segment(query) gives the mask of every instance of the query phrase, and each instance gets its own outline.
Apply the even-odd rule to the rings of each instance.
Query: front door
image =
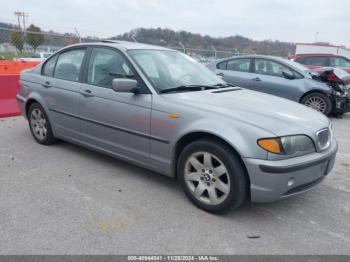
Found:
[[[152,96],[144,85],[141,79],[138,77],[125,57],[115,49],[96,47],[91,49],[90,58],[86,67],[86,79],[82,89],[81,96],[80,113],[82,121],[82,135],[84,142],[94,147],[137,161],[145,161],[149,158],[150,140],[150,125]],[[132,78],[138,81],[140,90],[137,94],[117,92],[112,89],[112,80],[115,78]]]
[[[250,89],[261,92],[267,93],[289,99],[295,101],[299,101],[300,93],[298,87],[302,85],[302,79],[291,69],[277,62],[271,60],[256,58],[254,65],[254,72],[250,80]],[[293,79],[288,79],[283,75],[283,71],[287,71],[296,77]]]

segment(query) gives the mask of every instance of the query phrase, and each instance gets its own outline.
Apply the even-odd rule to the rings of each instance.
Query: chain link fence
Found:
[[[33,31],[25,31],[18,29],[0,28],[0,59],[11,60],[43,60],[51,54],[64,47],[73,44],[81,42],[92,42],[101,41],[102,39],[95,37],[82,38],[76,34],[72,33],[60,34],[48,32],[36,32],[34,27]],[[214,61],[218,59],[239,55],[242,55],[235,49],[231,52],[217,50],[213,47],[209,49],[188,48],[182,45],[176,46],[165,46],[182,52],[183,52],[200,62],[206,64]]]

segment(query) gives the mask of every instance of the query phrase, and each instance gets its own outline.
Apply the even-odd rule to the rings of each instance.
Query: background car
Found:
[[[41,62],[45,60],[52,55],[52,53],[44,52],[36,52],[38,53],[33,53],[33,54],[29,56],[31,57],[23,57],[15,59],[15,60],[26,61],[37,61]]]
[[[343,69],[349,73],[350,73],[350,59],[346,57],[337,55],[329,54],[297,54],[299,55],[295,55],[289,56],[289,59],[304,65],[308,68],[311,69],[317,69],[321,67],[332,67],[339,68]]]
[[[249,56],[241,56],[224,59],[208,65],[209,68],[214,71],[227,82],[241,87],[257,91],[271,94],[285,98],[301,103],[327,115],[331,113],[343,113],[349,110],[349,95],[348,88],[345,86],[338,90],[328,83],[324,82],[319,79],[314,79],[314,73],[310,75],[310,70],[304,66],[290,60],[282,58],[270,56],[251,55]]]

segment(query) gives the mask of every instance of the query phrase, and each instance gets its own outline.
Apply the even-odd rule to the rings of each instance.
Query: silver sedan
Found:
[[[22,72],[17,99],[23,115],[28,119],[31,133],[37,142],[44,145],[52,144],[60,139],[84,146],[178,179],[189,199],[200,208],[212,212],[216,212],[239,207],[246,198],[254,202],[266,202],[278,200],[304,192],[323,180],[333,167],[338,145],[333,137],[330,122],[324,115],[291,101],[229,85],[208,69],[182,53],[169,49],[135,43],[106,41],[101,43],[79,44],[64,48],[33,69]]]

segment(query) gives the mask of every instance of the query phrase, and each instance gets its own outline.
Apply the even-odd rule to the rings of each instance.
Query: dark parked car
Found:
[[[208,67],[219,75],[227,82],[241,87],[275,95],[301,103],[327,115],[331,113],[343,113],[349,111],[349,86],[347,80],[339,79],[335,81],[331,78],[320,77],[316,72],[312,72],[303,65],[287,59],[269,56],[252,55],[250,56],[242,56],[225,59],[208,65]],[[346,76],[346,71],[342,71]],[[342,78],[344,74],[340,74]]]

